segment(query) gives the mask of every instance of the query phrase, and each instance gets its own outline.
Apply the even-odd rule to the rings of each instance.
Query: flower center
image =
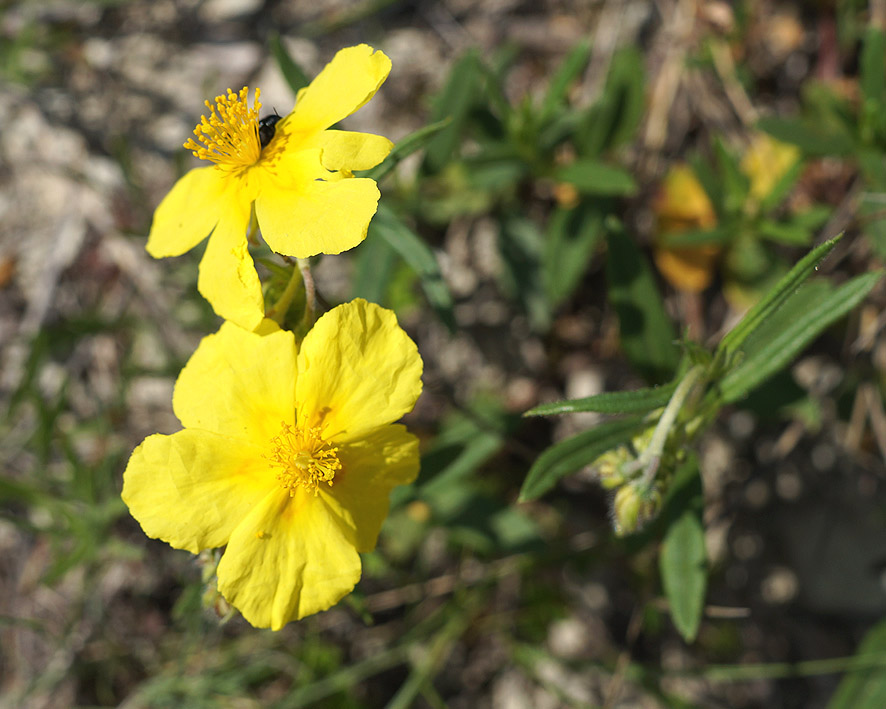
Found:
[[[215,107],[208,100],[204,103],[211,112],[209,117],[201,116],[201,121],[194,129],[195,141],[192,137],[184,144],[185,148],[191,150],[196,157],[213,162],[221,168],[232,171],[255,164],[261,156],[262,148],[259,131],[260,89],[256,88],[253,108],[248,107],[248,87],[244,87],[237,95],[230,88],[226,94],[215,97]]]
[[[316,495],[320,484],[325,483],[332,487],[335,474],[342,466],[337,455],[338,448],[330,446],[321,436],[320,427],[303,428],[282,423],[282,432],[272,439],[272,451],[269,457],[272,467],[279,468],[277,479],[284,489],[288,490],[291,498],[299,487]]]

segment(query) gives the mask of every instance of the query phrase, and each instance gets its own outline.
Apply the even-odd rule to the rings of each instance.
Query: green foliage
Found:
[[[684,639],[690,643],[696,638],[701,620],[707,583],[706,551],[701,513],[703,502],[697,461],[693,457],[682,466],[681,475],[688,475],[693,479],[692,489],[693,493],[682,513],[668,526],[663,538],[659,561],[662,582],[673,622]]]
[[[857,667],[850,667],[828,705],[828,709],[876,709],[886,704],[886,622],[881,621],[868,632],[857,650],[853,663]]]
[[[609,298],[618,315],[622,347],[630,360],[648,379],[654,382],[662,382],[670,378],[677,366],[679,355],[676,344],[676,334],[665,310],[652,272],[645,258],[631,239],[622,230],[614,229],[608,233],[608,256],[606,266]]]

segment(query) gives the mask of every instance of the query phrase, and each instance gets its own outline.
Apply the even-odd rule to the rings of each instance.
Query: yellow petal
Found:
[[[390,491],[394,486],[413,482],[419,470],[418,439],[399,424],[381,427],[363,439],[339,446],[338,454],[343,469],[336,474],[333,487],[321,487],[319,494],[325,498],[350,542],[362,553],[373,551],[382,524],[388,513]]]
[[[269,189],[265,185],[255,201],[256,214],[265,240],[273,251],[298,258],[306,258],[320,253],[337,254],[357,246],[365,238],[369,223],[376,211],[380,193],[374,181],[366,178],[347,178],[335,182],[312,181],[300,192]]]
[[[361,562],[356,550],[346,539],[322,497],[299,490],[292,499],[282,489],[273,492],[260,502],[233,532],[217,570],[219,591],[254,627],[269,627],[277,631],[288,622],[327,609],[352,590],[361,576]]]
[[[344,443],[358,440],[377,428],[393,422],[412,409],[421,391],[422,362],[415,344],[399,326],[394,313],[362,299],[358,299],[337,307],[320,318],[304,339],[298,358],[298,379],[296,383],[296,403],[299,421],[311,426],[321,426],[324,438],[335,443]]]
[[[204,338],[178,377],[173,396],[173,409],[185,428],[196,428],[243,439],[262,447],[279,433],[283,423],[292,425],[294,421],[294,391],[296,375],[296,353],[292,332],[279,330],[265,335],[253,334],[229,322],[223,324],[218,332]]]
[[[179,179],[156,209],[146,248],[151,255],[156,258],[181,255],[192,248],[209,235],[218,222],[227,205],[226,184],[222,172],[213,166],[192,170]]]
[[[322,151],[322,165],[329,170],[345,170],[352,171],[370,169],[386,158],[394,144],[386,138],[372,134],[355,132],[328,130],[320,134],[319,138]]]
[[[712,282],[720,249],[715,246],[706,245],[694,248],[682,248],[670,249],[662,247],[655,248],[654,256],[655,264],[667,281],[678,290],[693,293],[699,293],[705,290]]]
[[[197,553],[201,550],[226,545],[234,529],[246,516],[254,505],[278,485],[260,450],[244,441],[199,430],[182,430],[170,436],[152,435],[134,450],[124,473],[122,498],[149,537],[162,539],[174,547]]]
[[[218,315],[250,331],[258,327],[264,317],[264,301],[258,276],[251,256],[247,248],[246,231],[249,218],[249,205],[237,204],[229,206],[228,212],[212,233],[199,267],[198,290],[210,304]]]
[[[299,96],[293,112],[287,121],[293,130],[309,132],[323,130],[352,114],[370,100],[387,77],[392,64],[385,54],[366,45],[360,45],[340,50],[331,61]]]

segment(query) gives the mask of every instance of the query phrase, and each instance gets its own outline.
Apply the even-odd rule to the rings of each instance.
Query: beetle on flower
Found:
[[[265,242],[274,252],[301,259],[321,253],[336,254],[354,247],[364,239],[380,196],[375,180],[354,177],[353,172],[374,167],[388,155],[393,143],[379,135],[328,129],[367,103],[386,79],[392,65],[386,55],[364,44],[341,50],[310,84],[299,92],[293,112],[273,123],[260,118],[260,89],[256,89],[252,108],[248,102],[248,88],[216,97],[215,106],[206,101],[211,115],[203,117],[185,147],[213,165],[191,170],[178,181],[156,209],[146,249],[156,258],[181,255],[211,235],[200,266],[198,288],[219,315],[249,330],[257,329],[264,316],[264,300],[246,237],[253,211]]]

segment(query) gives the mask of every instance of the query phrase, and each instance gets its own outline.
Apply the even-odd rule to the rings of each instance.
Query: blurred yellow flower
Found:
[[[361,575],[360,553],[372,551],[387,511],[390,489],[414,481],[419,466],[417,438],[394,422],[413,407],[421,391],[422,362],[415,345],[398,324],[394,313],[360,299],[331,310],[317,321],[297,351],[293,335],[265,320],[268,335],[261,336],[226,322],[216,334],[206,337],[181,373],[175,387],[173,407],[184,428],[173,435],[152,435],[134,450],[124,474],[123,499],[147,535],[193,553],[227,545],[217,570],[219,592],[254,626],[280,629],[288,622],[328,608],[352,590]]]
[[[219,315],[253,331],[265,316],[261,286],[247,247],[246,234],[253,208],[264,239],[274,252],[302,259],[320,253],[335,254],[354,247],[364,239],[380,195],[374,180],[353,177],[353,171],[371,168],[387,157],[393,143],[378,135],[327,129],[367,103],[389,74],[391,63],[386,55],[364,44],[340,50],[312,83],[299,92],[294,110],[274,124],[274,117],[259,119],[260,91],[256,89],[253,108],[248,106],[248,88],[216,97],[216,107],[206,101],[212,115],[203,118],[185,147],[214,165],[192,170],[178,181],[156,209],[146,249],[156,258],[181,255],[212,234],[200,265],[198,288]]]
[[[709,198],[690,167],[685,164],[674,164],[665,177],[653,203],[653,209],[657,217],[657,236],[654,257],[656,265],[664,277],[677,289],[690,292],[699,292],[707,288],[713,277],[715,263],[719,252],[718,246],[708,245],[671,248],[667,246],[667,235],[693,230],[711,229],[717,222],[716,214]]]
[[[741,161],[741,170],[749,178],[749,204],[754,208],[762,200],[768,196],[781,178],[800,160],[801,154],[798,147],[780,142],[767,134],[761,133],[754,136]]]

